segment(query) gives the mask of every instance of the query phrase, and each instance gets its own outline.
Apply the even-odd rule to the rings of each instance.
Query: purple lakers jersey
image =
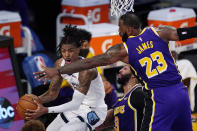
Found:
[[[117,131],[135,131],[140,130],[140,126],[142,121],[143,115],[143,111],[144,105],[142,108],[135,105],[139,105],[139,104],[143,105],[144,101],[144,97],[142,94],[142,86],[138,85],[137,85],[122,98],[118,100],[114,107],[114,130]],[[133,102],[130,101],[134,100],[136,101],[136,99],[141,99],[141,101],[136,103]]]
[[[124,45],[128,52],[129,60],[131,67],[134,71],[137,76],[144,81],[145,85],[145,88],[149,88],[149,89],[161,87],[164,87],[176,84],[180,82],[181,81],[181,77],[177,69],[174,61],[169,50],[168,43],[161,39],[158,35],[154,28],[150,27],[151,28],[146,28],[137,36],[130,36],[126,42],[125,41]]]

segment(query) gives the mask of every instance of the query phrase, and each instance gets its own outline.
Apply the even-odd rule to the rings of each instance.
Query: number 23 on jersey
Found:
[[[145,66],[146,66],[146,74],[148,78],[151,78],[158,75],[159,74],[160,74],[167,70],[168,65],[167,64],[162,53],[158,51],[155,52],[151,54],[150,53],[150,57],[145,57],[139,60],[140,63],[142,67]],[[152,64],[155,60],[158,64],[158,66],[157,67],[152,69]]]

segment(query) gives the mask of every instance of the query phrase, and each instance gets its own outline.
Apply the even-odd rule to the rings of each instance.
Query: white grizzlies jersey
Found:
[[[91,107],[107,107],[104,101],[105,93],[104,86],[102,80],[102,79],[99,73],[98,73],[97,77],[93,80],[92,80],[88,91],[83,102],[82,103],[82,104],[87,105]],[[74,73],[70,75],[65,74],[61,74],[62,77],[67,80],[67,81],[73,88],[74,89],[79,85],[79,81],[78,79],[79,73]],[[61,65],[62,67],[65,64],[65,60],[62,60]]]

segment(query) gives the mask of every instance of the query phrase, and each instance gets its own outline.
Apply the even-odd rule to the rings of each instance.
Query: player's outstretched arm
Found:
[[[58,106],[50,107],[48,109],[48,113],[59,113],[63,112],[76,110],[79,109],[80,106],[84,99],[86,94],[87,94],[88,91],[92,80],[94,80],[97,76],[98,74],[95,68],[94,69],[84,70],[86,71],[79,72],[79,86],[74,90],[74,94],[72,99],[73,100],[69,102]]]
[[[175,41],[184,40],[192,38],[197,37],[197,26],[190,27],[184,28],[179,28],[177,29],[173,27],[169,26],[164,26],[157,28],[159,29],[158,32],[159,36],[164,40],[168,42],[169,41]]]
[[[90,58],[79,60],[70,64],[64,66],[60,68],[44,68],[44,71],[39,72],[35,72],[34,75],[37,75],[36,78],[40,78],[40,80],[46,79],[46,80],[50,79],[54,76],[60,74],[71,74],[73,73],[82,71],[88,69],[94,68],[98,66],[103,66],[107,65],[112,64],[120,60],[121,61],[128,63],[128,58],[127,60],[128,55],[126,50],[122,43],[117,45],[113,46],[107,50],[104,54],[98,55],[91,58]],[[43,77],[39,77],[41,76]]]
[[[122,43],[117,45],[113,46],[107,50],[104,54],[98,55],[90,58],[84,59],[82,59],[71,64],[67,65],[64,66],[58,69],[61,74],[69,74],[82,71],[83,70],[94,68],[98,66],[104,66],[112,64],[120,60],[120,61],[124,59],[127,55],[127,53]]]

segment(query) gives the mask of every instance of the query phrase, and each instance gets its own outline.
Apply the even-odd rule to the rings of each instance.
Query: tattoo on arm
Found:
[[[57,98],[58,94],[59,94],[60,88],[62,82],[62,78],[58,76],[55,76],[53,77],[48,90],[43,94],[40,96],[39,97],[42,102],[43,103],[47,103]]]
[[[79,73],[79,79],[78,77],[79,81],[79,85],[76,89],[85,95],[86,95],[88,91],[92,80],[94,80],[97,76],[98,74],[95,68],[93,69],[91,69],[83,71]]]
[[[59,75],[57,75],[53,77],[50,84],[49,88],[46,92],[39,96],[39,97],[42,102],[43,103],[47,103],[53,100],[58,96],[60,89],[62,81],[62,77]],[[58,60],[55,64],[56,68],[57,66],[58,68],[59,62]]]
[[[67,65],[66,65],[63,67],[59,68],[60,73],[63,74],[71,74],[77,72],[79,72],[83,70],[94,68],[98,66],[104,66],[112,64],[120,60],[123,60],[127,55],[127,53],[122,43],[117,45],[113,46],[107,50],[104,54],[98,55],[90,58],[84,59],[82,59],[71,64]]]

